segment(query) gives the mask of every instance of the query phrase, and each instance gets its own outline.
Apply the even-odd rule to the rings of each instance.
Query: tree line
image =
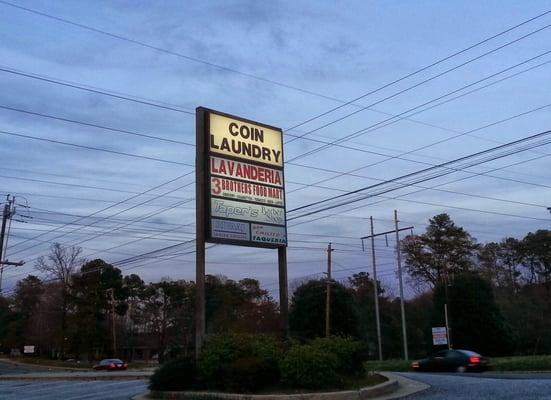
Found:
[[[448,306],[452,342],[456,348],[468,348],[488,355],[511,354],[539,354],[551,352],[551,286],[551,231],[544,230],[528,233],[522,238],[505,238],[499,242],[480,243],[446,214],[440,214],[430,219],[424,234],[406,236],[401,243],[408,283],[415,295],[405,301],[410,355],[417,358],[433,350],[430,327],[444,325],[444,302]],[[42,276],[30,275],[18,282],[10,296],[0,297],[0,351],[5,353],[34,344],[37,354],[43,357],[93,359],[116,355],[129,359],[157,356],[161,359],[192,352],[194,340],[195,285],[193,281],[164,279],[146,284],[138,274],[124,275],[120,269],[100,259],[84,261],[79,248],[53,244],[48,255],[36,261],[36,270]],[[280,335],[279,307],[268,291],[252,278],[237,281],[221,276],[207,275],[206,280],[206,334],[235,332]],[[377,342],[374,299],[375,286],[369,272],[359,272],[340,282],[331,281],[331,334],[360,338],[366,343],[372,358],[376,357]],[[294,291],[290,304],[289,335],[298,341],[324,336],[326,279],[303,281]],[[378,282],[378,298],[380,310],[383,353],[386,359],[403,357],[399,299]]]

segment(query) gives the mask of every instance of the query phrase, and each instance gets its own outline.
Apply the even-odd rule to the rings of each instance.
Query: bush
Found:
[[[250,339],[251,353],[253,356],[265,361],[274,367],[277,368],[280,361],[281,361],[283,354],[282,345],[280,341],[273,336],[263,335],[255,335],[248,338]]]
[[[297,345],[290,348],[280,364],[280,371],[283,382],[290,387],[295,388],[313,389],[332,388],[336,388],[342,384],[342,380],[338,372],[339,362],[336,355],[311,345]]]
[[[195,388],[197,380],[197,373],[195,365],[195,360],[189,357],[172,360],[164,364],[154,372],[150,379],[149,388],[151,390],[173,391],[182,390],[187,390]]]
[[[361,374],[364,370],[364,363],[367,359],[368,350],[366,344],[351,338],[345,338],[335,336],[327,338],[320,338],[314,339],[311,343],[311,345],[321,350],[333,354],[337,357],[338,363],[337,369],[340,373],[347,374]]]
[[[248,357],[246,358],[241,358],[228,365],[223,374],[224,388],[226,391],[249,393],[256,392],[261,389],[277,383],[279,374],[276,366],[272,365],[266,361],[256,357]]]
[[[276,339],[272,337],[264,335],[214,335],[207,340],[202,350],[199,362],[199,374],[203,383],[210,389],[214,388],[219,389],[227,389],[227,385],[233,386],[229,383],[231,380],[225,376],[233,374],[231,366],[239,360],[244,359],[249,359],[249,361],[240,361],[239,368],[246,369],[252,358],[261,361],[263,368],[267,369],[266,376],[272,376],[274,372],[277,380],[277,369],[282,353],[280,345]],[[258,374],[261,375],[265,372],[259,371]]]

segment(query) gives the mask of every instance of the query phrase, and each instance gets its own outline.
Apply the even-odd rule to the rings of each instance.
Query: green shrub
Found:
[[[338,372],[345,374],[358,374],[364,372],[364,367],[363,365],[367,358],[368,353],[366,344],[351,338],[346,338],[335,336],[327,338],[318,338],[313,340],[310,344],[315,347],[335,355],[338,361]]]
[[[209,388],[220,388],[222,385],[221,377],[225,367],[233,362],[237,359],[245,355],[236,337],[232,335],[215,335],[208,338],[202,349],[198,365],[198,371],[202,381]]]
[[[250,337],[251,355],[260,359],[264,361],[277,368],[283,356],[283,350],[281,341],[272,336],[264,335],[254,335]]]
[[[185,358],[179,358],[165,363],[158,369],[153,374],[150,379],[149,390],[168,391],[187,390],[195,388],[197,380],[197,374],[194,359],[189,357]]]
[[[203,383],[210,389],[214,388],[219,389],[225,389],[231,379],[226,379],[226,375],[232,373],[230,366],[238,360],[254,358],[260,360],[264,366],[268,369],[267,374],[271,376],[275,372],[277,378],[277,368],[282,354],[281,345],[275,338],[265,335],[232,335],[213,335],[206,341],[201,353],[199,361],[199,374]]]
[[[227,366],[223,373],[224,389],[231,392],[252,393],[269,386],[273,385],[277,383],[279,374],[276,366],[271,364],[266,361],[256,357],[239,358]]]
[[[335,355],[320,348],[310,345],[298,345],[290,348],[280,364],[280,370],[282,381],[288,386],[294,388],[316,389],[329,388],[336,388],[342,384],[342,380],[338,371],[339,361]]]

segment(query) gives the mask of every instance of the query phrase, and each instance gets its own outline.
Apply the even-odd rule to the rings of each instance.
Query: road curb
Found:
[[[353,400],[374,399],[384,395],[390,394],[398,389],[398,380],[394,377],[381,374],[387,378],[387,381],[377,385],[356,390],[314,393],[288,394],[270,394],[260,395],[229,393],[188,391],[168,392],[152,391],[133,397],[133,400],[147,400],[152,399],[175,400],[196,400],[200,399],[207,400],[221,399],[226,400]]]
[[[431,386],[425,383],[411,378],[407,378],[399,374],[392,373],[386,372],[380,372],[378,373],[388,378],[393,377],[398,383],[398,388],[395,392],[383,395],[377,398],[377,400],[395,400],[402,399],[411,395],[420,393],[428,390]]]

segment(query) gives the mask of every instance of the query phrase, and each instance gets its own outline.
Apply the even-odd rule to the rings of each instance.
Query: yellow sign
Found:
[[[210,152],[219,154],[276,166],[283,167],[282,135],[281,131],[250,123],[244,121],[210,113],[210,119],[209,146]]]

